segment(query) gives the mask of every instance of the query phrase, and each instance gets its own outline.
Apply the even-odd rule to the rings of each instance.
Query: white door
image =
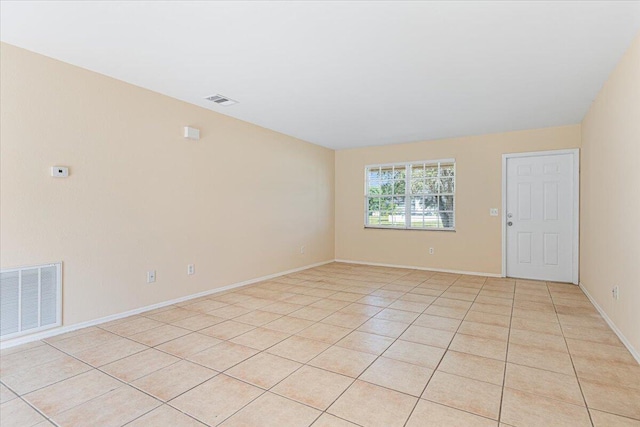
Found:
[[[506,276],[511,277],[577,283],[577,182],[577,149],[573,152],[561,152],[557,154],[553,152],[506,155]]]

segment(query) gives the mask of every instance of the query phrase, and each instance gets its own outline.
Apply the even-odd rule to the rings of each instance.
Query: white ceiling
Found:
[[[54,1],[34,2],[0,2],[0,34],[3,41],[286,134],[335,149],[396,143],[579,123],[604,82],[640,28],[640,2],[368,2],[140,2]],[[202,99],[218,92],[241,102],[228,108],[216,105]]]

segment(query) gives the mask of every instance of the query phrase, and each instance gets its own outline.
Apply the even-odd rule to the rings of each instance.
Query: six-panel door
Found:
[[[572,154],[545,155],[507,158],[506,246],[507,276],[513,277],[565,282],[573,282],[574,220],[574,163]]]

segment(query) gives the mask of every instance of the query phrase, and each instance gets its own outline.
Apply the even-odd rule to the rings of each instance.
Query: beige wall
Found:
[[[640,38],[636,39],[596,99],[581,125],[348,150],[335,152],[81,69],[2,43],[1,48],[0,264],[5,268],[64,260],[64,324],[69,325],[333,258],[347,260],[496,274],[501,272],[501,217],[489,217],[489,208],[501,208],[501,154],[508,153],[581,147],[581,282],[636,349],[640,349],[640,225],[633,219],[640,210],[640,65]],[[366,164],[425,160],[452,157],[458,162],[456,232],[363,229],[363,171]],[[185,124],[201,128],[202,139],[196,143],[180,137]],[[71,177],[56,180],[48,175],[51,165],[70,165]],[[157,269],[157,283],[145,284],[145,271]],[[614,302],[609,293],[613,284],[620,286],[620,300]],[[186,264],[196,264],[196,275],[186,276]],[[428,255],[427,247],[435,247],[435,255]],[[306,247],[305,255],[298,253],[301,245]]]
[[[636,350],[640,352],[640,122],[640,36],[638,36],[612,73],[589,110],[582,124],[581,189],[581,254],[580,281]],[[612,299],[611,288],[615,285],[619,286],[619,300]]]
[[[333,151],[20,49],[3,43],[1,47],[1,114],[0,260],[3,268],[64,260],[64,325],[70,325],[226,285],[334,258],[334,155]],[[180,137],[185,124],[201,128],[201,141],[188,141]],[[48,176],[51,165],[68,165],[72,175],[65,180]],[[157,283],[146,284],[146,270],[157,269]],[[185,270],[190,262],[196,265],[196,274],[188,277]],[[300,245],[306,245],[306,254],[300,255]]]
[[[502,154],[507,153],[576,148],[580,147],[580,125],[560,127],[386,146],[336,151],[336,259],[495,274],[501,274],[501,215],[493,218],[489,214],[490,208],[501,208],[501,170]],[[371,164],[426,160],[455,157],[457,174],[456,191],[456,232],[438,231],[364,229],[364,166]],[[429,246],[435,249],[434,255],[427,254]]]

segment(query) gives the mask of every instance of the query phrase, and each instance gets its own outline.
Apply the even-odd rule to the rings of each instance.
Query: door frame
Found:
[[[501,227],[502,235],[502,277],[506,277],[507,262],[507,252],[506,223],[507,219],[506,215],[507,203],[507,160],[512,158],[553,155],[571,154],[573,158],[574,177],[573,182],[573,249],[572,274],[572,284],[579,285],[579,225],[580,203],[579,199],[580,191],[580,151],[578,147],[574,149],[569,149],[545,151],[514,153],[502,154],[502,223]]]

